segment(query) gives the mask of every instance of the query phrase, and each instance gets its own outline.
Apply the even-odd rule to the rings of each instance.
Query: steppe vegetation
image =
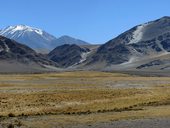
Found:
[[[44,127],[56,125],[60,127],[77,124],[103,122],[125,119],[150,118],[153,117],[170,117],[170,77],[147,77],[116,73],[112,73],[89,71],[77,71],[75,72],[66,72],[42,74],[8,74],[0,75],[0,119],[2,126],[14,125],[15,126],[31,127],[35,126],[40,127]]]

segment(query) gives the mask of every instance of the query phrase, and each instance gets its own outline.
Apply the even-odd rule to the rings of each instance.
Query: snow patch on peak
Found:
[[[138,43],[140,40],[141,42],[141,40],[143,36],[143,32],[145,28],[149,23],[145,23],[147,24],[143,24],[136,27],[138,28],[133,32],[132,40],[129,40],[131,41],[127,44],[131,44]]]
[[[25,29],[29,27],[22,25],[18,25],[16,26],[15,26],[13,30],[18,31],[24,30]]]
[[[35,29],[35,32],[40,35],[43,35],[43,31],[39,29]]]
[[[0,35],[1,34],[2,35],[6,33],[15,34],[13,33],[19,32],[23,32],[21,33],[28,32],[34,32],[40,35],[43,35],[43,31],[40,29],[35,28],[25,25],[18,25],[14,26],[10,26],[1,31]]]
[[[43,31],[40,29],[34,28],[29,26],[23,25],[17,25],[14,30],[17,31],[28,31],[32,32],[33,31],[40,35],[43,35]]]

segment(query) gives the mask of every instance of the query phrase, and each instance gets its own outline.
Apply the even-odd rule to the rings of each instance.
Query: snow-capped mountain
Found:
[[[17,25],[15,26],[10,26],[0,31],[0,35],[2,35],[6,37],[14,40],[21,43],[26,45],[32,48],[37,50],[38,49],[52,49],[51,44],[55,42],[57,39],[55,37],[40,29],[34,28],[29,26],[23,25]]]
[[[14,40],[18,42],[26,45],[34,49],[39,51],[44,50],[42,51],[46,50],[48,51],[53,49],[57,46],[59,46],[65,44],[76,44],[80,45],[85,44],[89,44],[84,41],[67,36],[63,36],[57,39],[56,37],[40,29],[24,25],[18,25],[14,26],[10,26],[5,28],[0,31],[0,35],[1,35]]]

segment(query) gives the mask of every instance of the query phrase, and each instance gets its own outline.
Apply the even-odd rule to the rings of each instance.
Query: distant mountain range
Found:
[[[22,25],[17,25],[15,26],[10,26],[0,31],[0,35],[1,35],[14,40],[18,42],[26,45],[32,48],[37,51],[42,51],[46,50],[48,51],[53,49],[57,46],[59,46],[65,44],[70,44],[85,45],[90,44],[84,41],[67,36],[63,36],[59,38],[57,38],[50,34],[40,29],[31,27],[30,26]]]
[[[44,70],[56,70],[60,69],[67,70],[91,70],[114,71],[131,71],[136,72],[140,71],[155,72],[166,72],[170,74],[170,17],[165,16],[159,19],[136,26],[114,38],[102,45],[89,45],[85,42],[66,36],[56,39],[52,36],[50,36],[45,32],[41,30],[37,29],[29,29],[29,27],[25,30],[22,29],[21,33],[19,35],[14,33],[22,28],[24,26],[20,26],[13,28],[16,31],[7,31],[8,29],[1,31],[1,34],[10,33],[11,38],[23,37],[21,35],[29,35],[28,46],[31,44],[29,39],[35,39],[41,40],[38,37],[41,36],[41,39],[44,38],[51,41],[51,43],[44,42],[38,41],[32,44],[32,47],[38,44],[34,49],[39,48],[43,48],[47,47],[51,49],[55,47],[49,54],[43,55],[37,53],[29,47],[20,44],[12,40],[2,37],[0,39],[0,67],[2,66],[1,62],[9,62],[8,65],[11,64],[11,60],[15,60],[15,62],[25,65],[33,64],[40,68]],[[65,44],[56,47],[54,44]],[[34,36],[36,38],[30,38]],[[35,35],[39,35],[37,37]],[[34,66],[31,67],[34,68]]]

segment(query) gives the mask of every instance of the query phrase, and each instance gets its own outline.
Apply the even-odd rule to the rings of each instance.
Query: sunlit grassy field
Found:
[[[170,77],[145,77],[116,73],[112,73],[88,71],[78,71],[76,72],[63,72],[59,73],[37,74],[32,74],[0,75],[0,109],[1,123],[5,126],[12,122],[13,125],[22,125],[26,127],[51,127],[55,125],[62,127],[79,123],[89,123],[104,122],[125,119],[147,118],[154,117],[165,117],[170,116]]]

